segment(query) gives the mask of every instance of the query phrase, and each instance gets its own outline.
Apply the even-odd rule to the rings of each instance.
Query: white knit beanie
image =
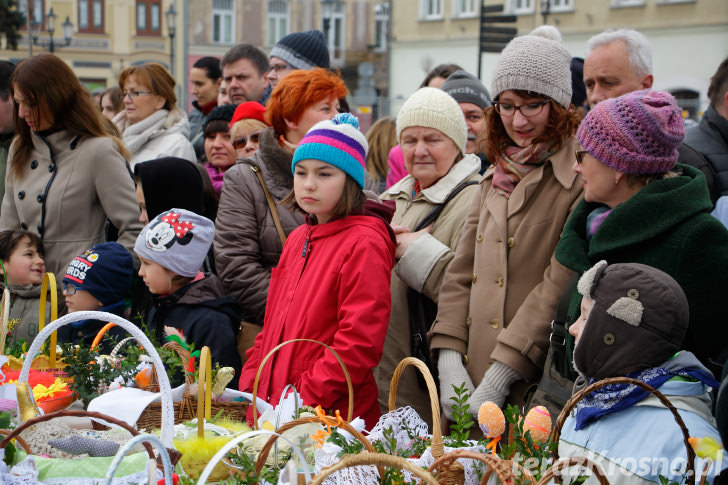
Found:
[[[407,127],[418,126],[432,128],[442,132],[452,140],[462,153],[465,153],[465,148],[467,141],[467,128],[462,110],[454,99],[440,88],[424,87],[417,91],[408,98],[399,111],[396,121],[396,129],[397,139],[400,140],[402,131]]]
[[[540,94],[549,97],[565,108],[569,107],[571,100],[572,92],[570,67],[571,55],[561,43],[561,35],[555,27],[549,26],[541,26],[527,35],[521,36],[511,40],[503,50],[493,73],[491,92],[495,100],[501,93],[507,90],[524,90]]]

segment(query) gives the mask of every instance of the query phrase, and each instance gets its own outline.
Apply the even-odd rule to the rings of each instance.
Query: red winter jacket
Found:
[[[300,338],[314,339],[330,345],[343,360],[350,374],[354,391],[354,415],[364,418],[368,428],[375,425],[380,415],[377,399],[377,388],[372,371],[380,361],[390,313],[390,278],[394,260],[395,247],[387,225],[381,218],[365,215],[351,216],[319,225],[302,225],[291,233],[285,244],[278,266],[272,270],[263,330],[248,353],[239,384],[240,390],[251,392],[257,367],[269,351],[284,341]],[[336,359],[328,350],[314,343],[298,342],[280,348],[267,363],[262,373],[258,389],[258,397],[276,405],[286,384],[294,384],[306,405],[320,405],[327,410],[339,410],[345,418],[348,407],[346,380]]]

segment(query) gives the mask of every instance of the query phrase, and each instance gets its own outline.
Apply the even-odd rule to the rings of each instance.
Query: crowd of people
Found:
[[[728,439],[726,424],[714,421],[726,404],[710,402],[728,358],[728,327],[722,324],[722,301],[728,288],[728,58],[717,68],[708,92],[710,105],[699,124],[686,132],[681,109],[671,94],[654,90],[648,39],[635,30],[606,31],[589,40],[584,60],[572,58],[555,27],[544,26],[512,40],[501,53],[488,90],[478,78],[453,64],[434,68],[393,118],[381,118],[365,135],[346,104],[347,86],[330,64],[325,40],[318,30],[285,35],[268,54],[248,43],[232,47],[222,58],[202,57],[190,69],[194,105],[189,116],[177,106],[174,77],[159,63],[128,66],[96,104],[67,64],[49,53],[0,66],[0,167],[6,167],[0,218],[0,259],[5,286],[11,294],[9,341],[30,343],[36,334],[41,281],[46,270],[62,281],[61,312],[103,310],[132,319],[159,340],[174,334],[198,347],[210,346],[214,362],[235,369],[234,387],[250,392],[260,365],[259,398],[275,403],[289,383],[298,388],[304,402],[332,411],[348,407],[347,382],[337,360],[344,362],[354,390],[354,410],[371,428],[388,405],[389,383],[398,361],[409,355],[423,359],[436,378],[443,415],[452,420],[455,387],[466,387],[472,414],[486,401],[527,405],[557,380],[566,393],[602,378],[629,375],[680,399],[690,432]],[[636,388],[611,388],[585,400],[564,426],[563,454],[629,447],[642,430],[627,424],[649,419],[653,428],[673,417]],[[428,391],[411,368],[400,380],[398,401],[431,420]],[[62,341],[89,343],[103,322],[81,321],[58,335]],[[674,446],[640,449],[641,456],[680,454]],[[609,423],[619,423],[619,441],[603,438]],[[301,341],[277,348],[290,339],[317,340],[326,346]],[[564,404],[550,400],[552,411]]]

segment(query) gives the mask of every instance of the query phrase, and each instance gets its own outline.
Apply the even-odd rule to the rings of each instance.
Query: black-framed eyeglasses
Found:
[[[232,144],[235,149],[241,149],[245,147],[249,141],[254,143],[258,143],[259,137],[259,133],[254,133],[248,136],[244,136],[233,141]]]
[[[143,95],[148,95],[155,94],[152,92],[134,91],[130,91],[128,92],[123,92],[122,94],[122,98],[126,98],[127,96],[131,99],[133,100]]]
[[[79,287],[72,283],[70,283],[63,281],[62,284],[63,289],[63,293],[69,295],[75,295]]]
[[[584,156],[589,152],[581,150],[577,150],[576,152],[575,150],[575,157],[577,164],[582,164],[583,162]]]
[[[297,69],[293,66],[289,64],[282,64],[280,65],[269,65],[269,70],[278,73],[284,70],[289,69]]]
[[[515,105],[499,102],[494,102],[495,110],[502,116],[510,117],[514,116],[516,111],[519,111],[525,117],[531,117],[536,116],[541,113],[545,105],[549,104],[549,100],[546,100],[537,102],[520,105]]]

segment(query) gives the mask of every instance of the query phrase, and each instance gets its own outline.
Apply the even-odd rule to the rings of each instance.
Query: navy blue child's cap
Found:
[[[69,264],[63,282],[74,284],[78,289],[87,291],[105,306],[111,305],[123,300],[131,288],[134,271],[132,255],[120,244],[116,242],[106,242],[94,246],[75,257]]]

